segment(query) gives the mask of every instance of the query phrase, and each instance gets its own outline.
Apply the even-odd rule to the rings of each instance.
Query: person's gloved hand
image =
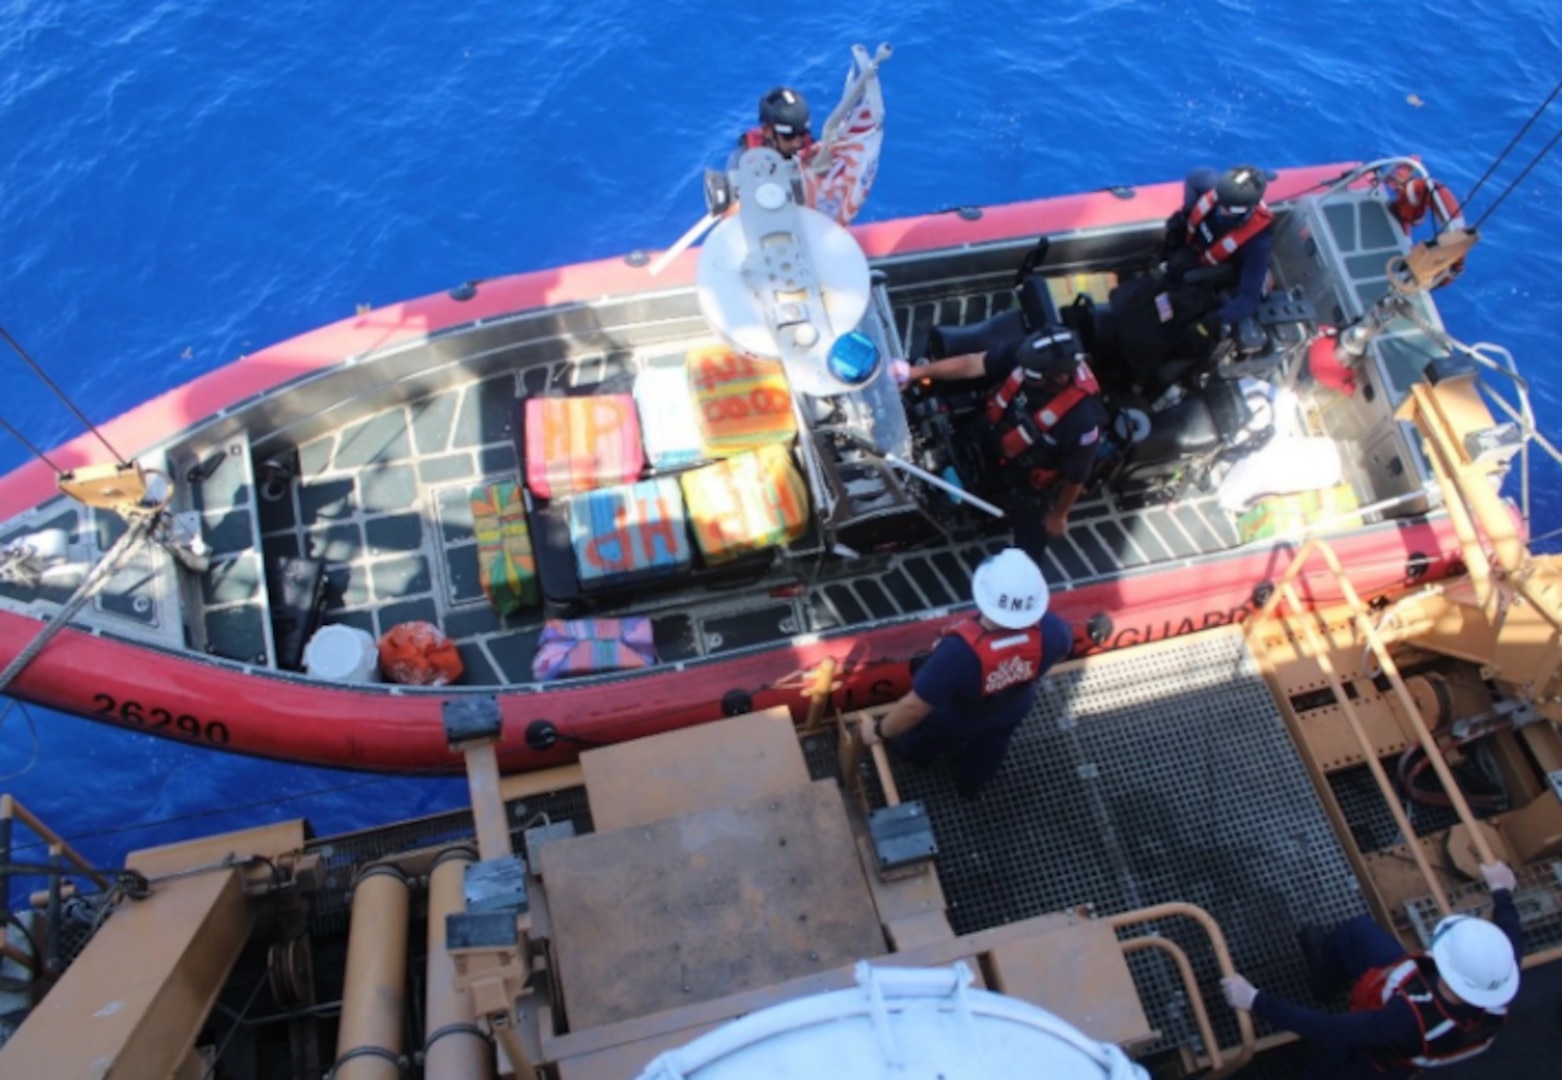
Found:
[[[1257,995],[1257,990],[1250,982],[1240,975],[1236,975],[1221,979],[1221,988],[1227,1002],[1233,1009],[1244,1010],[1250,1010]]]
[[[1492,864],[1480,864],[1480,872],[1488,887],[1491,891],[1504,890],[1513,891],[1516,886],[1516,876],[1514,872],[1506,863],[1499,860]]]
[[[912,379],[912,365],[908,360],[896,358],[890,361],[890,372],[898,389],[904,389]]]

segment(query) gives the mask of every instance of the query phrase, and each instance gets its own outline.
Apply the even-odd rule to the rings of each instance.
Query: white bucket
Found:
[[[1146,1080],[1146,1074],[1115,1045],[1097,1043],[1049,1012],[1014,998],[971,988],[971,973],[963,962],[951,968],[930,969],[857,966],[858,987],[800,998],[737,1019],[651,1061],[639,1080],[809,1080],[823,1076],[849,1076],[863,1080],[986,1080],[999,1077],[1044,1077],[1048,1080]]]
[[[306,672],[313,677],[332,682],[380,682],[377,645],[373,636],[361,629],[344,625],[333,624],[321,627],[311,638],[305,648],[303,656]]]

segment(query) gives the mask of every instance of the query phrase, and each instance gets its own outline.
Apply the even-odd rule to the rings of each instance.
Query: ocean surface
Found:
[[[878,181],[861,221],[1179,177],[1190,167],[1248,161],[1272,168],[1415,153],[1464,196],[1562,77],[1562,0],[1502,4],[1087,0],[1058,8],[1028,0],[868,0],[833,6],[631,0],[247,5],[196,0],[0,0],[0,319],[94,420],[104,420],[250,351],[353,313],[481,278],[666,246],[701,215],[700,170],[721,160],[767,88],[783,81],[804,91],[821,119],[837,98],[853,42],[896,47],[882,74],[889,114]],[[213,754],[29,707],[10,711],[0,728],[0,783],[102,865],[118,865],[127,851],[204,832],[306,815],[323,834],[445,808],[465,799],[465,782],[330,772]],[[1464,279],[1436,297],[1453,334],[1508,345],[1533,381],[1537,410],[1553,438],[1562,434],[1556,331],[1562,311],[1562,153],[1540,162],[1490,219]],[[45,449],[75,436],[80,426],[11,355],[0,355],[0,415]],[[1540,120],[1472,203],[1477,218],[1562,126],[1562,101]],[[1535,531],[1562,527],[1557,468],[1538,468]],[[0,434],[0,470],[20,464],[27,451]]]

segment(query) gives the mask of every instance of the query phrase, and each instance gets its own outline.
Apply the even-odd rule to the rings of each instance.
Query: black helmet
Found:
[[[1027,380],[1040,381],[1059,374],[1072,374],[1080,360],[1079,342],[1072,330],[1056,325],[1050,325],[1033,334],[1022,343],[1018,351],[1018,364]]]
[[[1229,169],[1221,176],[1216,185],[1216,198],[1221,208],[1233,214],[1245,214],[1254,209],[1263,198],[1267,183],[1263,171],[1253,165],[1238,165]]]
[[[771,125],[778,134],[791,136],[805,133],[809,130],[810,116],[809,107],[804,97],[796,91],[785,87],[776,87],[761,98],[759,105],[759,123]]]

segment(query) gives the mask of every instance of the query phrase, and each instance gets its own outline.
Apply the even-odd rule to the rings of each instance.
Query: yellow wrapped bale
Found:
[[[776,445],[768,446],[681,474],[680,478],[690,526],[706,563],[715,566],[759,550],[797,540],[806,531],[809,511],[808,493],[787,449]]]
[[[1359,503],[1351,484],[1341,484],[1328,488],[1263,499],[1238,517],[1237,528],[1242,543],[1279,536],[1299,536],[1312,525],[1327,522],[1332,533],[1361,525],[1361,515],[1351,512],[1358,509]]]
[[[693,392],[704,458],[730,457],[765,445],[790,444],[797,429],[787,381],[782,364],[738,355],[723,346],[691,350],[685,358],[689,384]]]

